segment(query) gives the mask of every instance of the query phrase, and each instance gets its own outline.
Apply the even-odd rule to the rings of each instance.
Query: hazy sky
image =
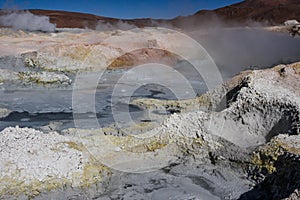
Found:
[[[77,0],[0,0],[0,4],[1,8],[28,9],[45,9],[62,10],[79,12],[90,13],[102,16],[112,17],[119,18],[171,18],[175,17],[179,15],[189,15],[194,13],[202,9],[213,9],[238,2],[242,0],[126,0],[87,0],[83,1]]]

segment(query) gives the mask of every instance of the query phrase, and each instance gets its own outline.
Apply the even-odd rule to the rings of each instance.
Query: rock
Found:
[[[290,33],[292,36],[299,35],[300,35],[300,23],[296,20],[287,20],[284,24],[288,29]]]
[[[206,132],[220,136],[238,145],[246,147],[257,146],[264,143],[272,137],[281,133],[289,133],[294,134],[299,132],[299,114],[300,94],[297,88],[299,88],[299,72],[300,66],[298,62],[292,65],[282,65],[266,70],[258,70],[250,72],[245,72],[232,79],[221,88],[209,92],[193,100],[175,101],[147,100],[136,100],[133,104],[141,105],[156,110],[151,105],[159,109],[160,107],[169,108],[174,108],[174,104],[183,113],[178,120],[176,115],[171,116],[165,123],[172,123],[171,127],[179,126],[181,124],[189,129],[176,132],[191,133],[191,128],[196,130],[200,128]],[[197,110],[202,107],[204,111],[208,111],[208,113],[198,113],[192,112],[193,108]],[[214,109],[209,109],[209,105],[216,105],[214,110],[220,112],[212,112]],[[226,95],[222,96],[224,89]],[[206,116],[200,118],[199,116]],[[193,135],[187,135],[194,137]]]
[[[159,63],[164,64],[168,66],[174,66],[179,60],[178,56],[175,55],[165,50],[159,49],[159,47],[156,47],[156,49],[153,49],[152,46],[152,42],[150,42],[149,46],[151,46],[151,47],[148,48],[138,49],[125,54],[113,60],[113,62],[109,65],[107,69],[111,70],[118,69],[125,69],[132,68],[139,65],[150,63]]]
[[[61,85],[70,85],[72,82],[72,80],[67,76],[63,74],[59,74],[52,72],[19,72],[18,74],[19,78],[22,82],[29,83],[39,84],[46,85],[56,84]]]
[[[0,178],[0,197],[16,197],[24,194],[30,197],[36,196],[43,192],[62,188],[68,185],[73,188],[80,187],[86,187],[91,184],[100,183],[102,179],[102,175],[106,170],[105,166],[94,163],[88,154],[80,144],[74,139],[64,137],[55,132],[51,132],[46,134],[36,130],[27,128],[7,128],[0,133],[0,147],[1,145],[0,158],[1,171]]]
[[[300,199],[300,193],[299,189],[296,189],[289,197],[284,199],[285,200],[296,200]]]
[[[223,199],[255,199],[259,198],[266,199],[276,199],[291,195],[299,186],[299,161],[300,156],[299,135],[299,118],[300,108],[299,78],[300,63],[289,65],[280,65],[270,69],[260,70],[244,73],[234,78],[223,86],[226,91],[226,99],[219,98],[216,94],[215,102],[225,102],[225,106],[217,112],[190,111],[172,115],[157,128],[152,131],[157,133],[150,141],[155,142],[159,137],[159,141],[164,141],[165,148],[174,142],[181,152],[185,152],[180,159],[164,169],[175,177],[189,177],[201,186],[206,185],[206,188],[213,188],[213,194]],[[135,152],[144,152],[139,147],[147,144],[146,140],[137,142],[133,137],[130,141],[127,137],[120,137],[118,144],[124,149]],[[126,188],[126,192],[136,195],[140,194],[136,187]],[[161,190],[163,195],[169,195],[168,190]],[[140,178],[131,176],[123,182],[133,177],[134,182]],[[188,194],[192,196],[194,192],[189,190]],[[171,102],[160,102],[166,105]],[[167,182],[173,178],[165,178]],[[143,138],[149,138],[146,136],[139,136]],[[155,152],[160,153],[157,148]],[[160,173],[159,177],[164,177]],[[147,185],[147,181],[142,183]]]
[[[0,119],[3,118],[7,117],[12,111],[9,110],[4,108],[0,108]]]
[[[287,26],[293,26],[298,24],[300,23],[296,20],[288,20],[284,22],[284,25]]]
[[[242,195],[240,199],[283,199],[286,197],[291,196],[286,199],[297,199],[297,196],[299,196],[298,190],[300,187],[300,174],[299,170],[300,164],[300,139],[299,135],[295,135],[291,136],[287,135],[279,135],[271,140],[267,145],[260,147],[254,155],[253,160],[254,164],[258,166],[257,170],[252,171],[252,177],[263,176],[262,180],[255,180],[259,182],[254,186],[252,190]]]
[[[298,25],[294,25],[291,30],[292,35],[295,36],[296,34],[300,35],[300,24],[296,24]]]
[[[105,132],[117,132],[112,129],[92,130],[77,130],[85,145],[96,158],[103,160],[105,154],[114,158],[121,167],[122,163],[128,167],[128,161],[132,160],[131,171],[140,158],[144,163],[139,165],[138,169],[146,169],[149,164],[147,158],[152,158],[151,153],[155,154],[156,164],[163,160],[170,164],[163,168],[164,173],[160,171],[145,173],[140,175],[132,174],[119,175],[116,171],[112,177],[124,177],[109,184],[106,195],[111,198],[116,198],[126,195],[133,197],[154,198],[158,194],[171,198],[174,192],[173,187],[177,178],[181,176],[180,183],[177,187],[178,196],[186,197],[180,191],[189,196],[197,198],[203,197],[207,188],[211,193],[210,198],[231,199],[236,199],[240,198],[251,199],[256,192],[262,195],[271,193],[271,198],[275,198],[290,194],[298,187],[298,161],[300,156],[299,139],[299,96],[299,62],[291,65],[282,65],[269,69],[244,72],[231,80],[220,88],[205,94],[207,100],[224,105],[213,111],[207,109],[202,111],[182,110],[182,113],[173,114],[158,127],[154,128],[146,133],[135,136],[131,135],[105,136],[111,143],[115,144],[118,149],[110,147],[111,151],[102,151],[109,148],[100,140],[95,139],[95,135]],[[169,103],[181,105],[179,101],[156,101],[165,106]],[[184,101],[187,106],[199,101],[200,97],[194,100]],[[226,90],[226,98],[222,98],[219,92]],[[129,133],[138,131],[137,127],[131,127]],[[280,187],[280,180],[287,180],[286,184]],[[157,183],[161,189],[157,189],[156,185],[152,185],[151,181]],[[186,190],[185,185],[189,185],[190,190]],[[177,156],[175,160],[170,155]],[[282,191],[280,195],[275,191]],[[288,187],[288,183],[292,183],[290,187]],[[161,183],[162,178],[165,182]]]
[[[47,189],[55,193],[63,188],[62,183],[76,188],[87,185],[90,192],[87,198],[118,198],[122,197],[131,198],[159,198],[159,194],[167,198],[173,198],[177,196],[181,198],[198,198],[205,197],[213,199],[247,199],[264,198],[275,199],[291,196],[300,186],[299,162],[300,154],[299,120],[300,116],[300,93],[299,89],[300,63],[288,65],[280,65],[270,69],[243,72],[219,88],[195,99],[185,101],[182,107],[178,101],[159,101],[162,106],[166,106],[170,103],[178,107],[181,112],[173,114],[158,126],[146,123],[139,126],[132,126],[124,130],[127,134],[120,134],[115,126],[98,129],[69,129],[64,131],[62,136],[52,131],[47,134],[32,129],[8,128],[0,133],[0,145],[4,147],[0,152],[0,157],[3,169],[2,176],[6,178],[0,179],[0,188],[5,196],[4,187],[14,195],[19,195],[21,191],[26,191],[25,195],[49,198],[50,194],[42,193]],[[74,189],[73,194],[81,197],[89,193]],[[203,106],[203,110],[192,110],[199,102]],[[54,179],[48,180],[49,175]],[[38,184],[41,180],[45,184]],[[141,130],[144,126],[146,131]],[[63,198],[60,193],[58,197]]]
[[[11,70],[5,69],[0,69],[0,83],[3,82],[1,83],[8,81],[14,81],[18,79],[18,73]]]

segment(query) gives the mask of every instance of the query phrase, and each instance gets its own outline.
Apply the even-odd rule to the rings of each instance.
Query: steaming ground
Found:
[[[196,198],[200,196],[215,200],[222,198],[236,199],[243,192],[250,191],[254,181],[245,177],[246,175],[239,165],[239,160],[249,164],[249,151],[261,144],[269,142],[272,137],[280,133],[275,130],[278,124],[289,123],[282,132],[296,134],[299,118],[299,94],[298,93],[299,64],[293,66],[281,66],[269,71],[257,71],[247,78],[247,73],[232,80],[233,87],[226,90],[230,101],[227,102],[231,107],[220,113],[206,114],[204,112],[174,115],[166,121],[165,120],[172,113],[181,112],[179,105],[173,102],[170,105],[165,100],[176,100],[176,95],[166,87],[152,83],[139,88],[132,95],[132,102],[142,99],[143,106],[126,103],[120,94],[115,103],[111,97],[118,80],[134,65],[142,64],[143,62],[163,61],[188,79],[197,95],[205,93],[208,89],[202,77],[196,73],[190,63],[164,51],[151,51],[149,49],[164,49],[168,44],[178,41],[178,35],[163,29],[133,29],[128,31],[116,30],[108,24],[99,24],[98,31],[88,29],[57,29],[52,33],[31,32],[26,30],[41,30],[50,31],[54,29],[42,26],[22,27],[25,30],[0,29],[0,129],[11,126],[32,127],[41,130],[41,132],[32,129],[12,128],[6,129],[3,133],[9,135],[16,132],[16,137],[0,137],[2,144],[13,146],[14,141],[23,145],[11,152],[10,149],[1,152],[14,161],[17,161],[18,167],[26,165],[26,160],[13,160],[18,153],[28,147],[20,140],[24,139],[33,147],[34,152],[23,152],[26,156],[37,158],[39,166],[31,166],[33,171],[21,171],[22,178],[29,174],[33,180],[41,169],[43,173],[52,165],[55,166],[50,174],[53,177],[56,174],[68,179],[71,177],[73,182],[67,182],[65,186],[71,194],[78,194],[83,199],[85,195],[93,196],[95,199],[117,199],[122,197],[141,199],[145,197],[160,199],[160,194],[166,198]],[[87,82],[98,71],[105,70],[112,61],[119,57],[122,57],[112,64],[97,85],[95,101],[96,100],[97,116],[105,127],[105,135],[126,136],[128,133],[120,133],[113,124],[112,109],[116,109],[119,114],[126,113],[130,108],[131,116],[141,127],[127,127],[129,133],[143,132],[145,129],[153,129],[153,126],[163,130],[165,134],[180,145],[168,146],[169,151],[164,155],[171,159],[169,164],[173,163],[157,173],[152,172],[141,175],[125,174],[116,171],[111,172],[107,168],[82,155],[86,153],[79,144],[77,139],[64,141],[64,137],[75,136],[72,110],[72,92],[77,72],[86,74]],[[192,37],[201,43],[217,64],[225,81],[245,69],[270,67],[276,64],[300,61],[300,38],[294,38],[285,33],[266,31],[263,28],[234,28],[235,29],[215,28],[188,32]],[[146,144],[135,141],[134,137],[124,137],[126,141],[119,141],[120,137],[111,137],[126,150],[125,156],[131,153],[150,153],[164,148],[166,145],[163,136],[153,141],[144,140]],[[76,116],[86,125],[79,131],[85,142],[93,148],[100,144],[93,136],[93,128],[89,123],[93,117],[93,112],[80,113]],[[91,192],[72,188],[72,185],[95,183],[106,171],[108,178],[111,173],[115,175],[111,180],[101,179],[108,185],[92,185]],[[261,156],[252,161],[254,166],[265,167],[270,171],[279,161],[263,160],[265,151],[257,150]],[[210,128],[207,119],[213,116],[216,128],[222,127],[219,118],[225,119],[227,129],[221,133],[231,133],[231,138],[219,138],[217,129]],[[158,100],[154,110],[155,121],[147,115],[146,99],[152,98]],[[43,141],[45,151],[51,158],[42,163],[35,145],[40,143],[34,139]],[[71,155],[70,159],[77,164],[64,167],[59,158],[57,162],[52,162],[56,155]],[[192,98],[177,79],[173,83],[180,95]],[[60,191],[42,193],[40,198],[52,196],[65,197],[69,195]],[[286,151],[296,157],[295,169],[299,166],[296,153],[293,154],[292,148],[297,147],[297,136],[290,148]],[[48,136],[59,134],[58,140],[52,140],[49,148],[47,147]],[[127,48],[148,49],[129,53],[122,58]],[[199,136],[197,131],[204,129],[209,132],[216,132],[215,136],[210,136],[208,133]],[[61,184],[46,181],[50,185],[42,184],[46,190]],[[251,139],[237,140],[241,130]],[[39,18],[31,21],[47,25],[47,20]],[[289,135],[277,137],[280,142],[291,139]],[[161,112],[159,105],[161,103],[168,108],[168,112]],[[83,96],[93,92],[90,88],[81,88],[85,92]],[[174,73],[165,74],[165,79],[174,79]],[[262,130],[257,121],[253,122],[255,116],[262,120]],[[116,162],[125,158],[109,155]],[[128,24],[119,24],[125,30],[131,28]],[[181,138],[166,132],[182,133]],[[151,167],[139,162],[137,165],[141,167]],[[273,141],[269,145],[275,148],[277,143]],[[120,86],[128,89],[137,85]],[[120,148],[110,149],[113,152],[119,152]],[[63,173],[56,173],[56,169],[63,169]],[[24,182],[12,182],[11,188],[14,184],[23,184]],[[18,29],[18,24],[14,22],[11,25]],[[92,150],[103,156],[97,148]],[[186,135],[195,134],[193,139]],[[140,77],[140,74],[132,74],[134,77]],[[40,187],[40,183],[34,183],[36,187]],[[106,188],[105,194],[98,196]],[[50,135],[40,136],[45,133],[51,133]],[[162,164],[170,160],[161,160]],[[259,176],[266,173],[262,170]],[[293,162],[287,164],[294,166]],[[276,180],[281,178],[273,177]]]
[[[1,130],[8,126],[20,125],[27,127],[33,127],[46,126],[54,121],[57,126],[51,127],[57,130],[74,127],[72,115],[72,91],[78,69],[86,72],[88,77],[95,70],[105,70],[112,60],[124,54],[127,48],[140,49],[147,48],[164,49],[165,44],[176,41],[176,34],[161,29],[134,29],[126,31],[97,31],[86,29],[57,29],[57,33],[46,33],[7,29],[1,29],[0,46],[0,67],[1,73],[0,77],[1,87],[0,95],[1,99],[1,108],[5,110],[5,115],[10,112],[15,113],[0,124]],[[262,28],[224,28],[220,27],[189,32],[190,36],[197,40],[207,51],[216,63],[225,81],[241,71],[247,69],[257,69],[269,67],[282,63],[288,63],[298,61],[300,56],[300,37],[291,37],[286,33],[267,31]],[[118,81],[130,66],[150,62],[164,62],[171,66],[188,80],[197,95],[207,92],[207,86],[202,78],[190,64],[165,53],[154,51],[139,51],[114,63],[115,71],[108,70],[102,78],[97,89],[96,98],[96,107],[102,125],[114,122],[111,113],[113,108],[122,108],[122,112],[126,110],[126,104],[121,96],[116,103],[110,104],[112,91]],[[176,95],[166,87],[153,84],[139,89],[134,94],[132,100],[139,98],[176,99]],[[142,118],[143,112],[130,107],[135,121],[151,121],[147,116]],[[180,94],[188,99],[193,97],[186,94],[185,88],[181,86],[183,82],[174,80],[173,84],[178,89],[182,88]],[[173,74],[165,74],[165,79],[172,79]],[[67,119],[61,119],[67,115],[63,113],[69,113]],[[135,84],[129,87],[138,87]],[[169,38],[164,36],[169,33]],[[158,124],[162,119],[157,119]],[[44,87],[49,88],[45,92]],[[46,113],[54,113],[52,116]],[[35,117],[29,115],[39,115]]]
[[[0,136],[2,165],[4,169],[0,176],[0,197],[11,199],[17,198],[25,199],[29,197],[35,199],[98,199],[102,200],[111,199],[179,199],[254,199],[258,197],[267,197],[271,199],[298,198],[300,153],[299,126],[299,76],[300,62],[290,65],[281,65],[265,70],[246,71],[235,77],[225,85],[196,99],[192,99],[190,103],[197,102],[204,105],[204,110],[187,112],[172,115],[158,127],[137,137],[131,136],[121,136],[119,130],[108,127],[101,129],[67,129],[59,134],[51,130],[43,132],[26,128],[8,128],[1,132]],[[227,97],[226,106],[218,111],[210,111],[207,96],[218,104],[222,102],[223,89]],[[137,126],[127,130],[134,134],[138,131]],[[172,102],[164,102],[168,105],[172,107]],[[127,173],[129,172],[144,172],[142,173]],[[151,171],[158,168],[161,170]]]
[[[2,84],[0,93],[1,97],[1,107],[19,113],[30,113],[37,114],[50,113],[72,113],[72,91],[77,71],[82,70],[92,74],[94,70],[105,69],[112,60],[122,55],[128,47],[135,49],[146,48],[153,48],[164,49],[164,44],[176,41],[176,34],[156,29],[134,29],[126,31],[96,31],[85,29],[58,29],[56,33],[45,33],[6,29],[1,29],[0,46],[1,63],[0,63]],[[225,81],[241,71],[247,69],[256,69],[270,67],[280,63],[288,63],[298,61],[300,56],[300,37],[291,37],[286,33],[267,31],[261,28],[214,28],[195,31],[188,33],[204,47],[216,63]],[[97,91],[97,110],[109,119],[104,119],[105,123],[112,122],[111,115],[111,108],[109,102],[113,87],[131,64],[143,64],[141,63],[166,60],[166,64],[171,63],[174,69],[187,78],[197,95],[207,92],[207,87],[202,78],[190,64],[184,61],[178,61],[174,63],[170,55],[159,52],[140,51],[137,55],[120,59],[115,66],[117,70],[111,73],[109,69],[102,78]],[[177,99],[174,94],[166,88],[155,85],[149,85],[135,92],[134,98],[145,97],[164,99]],[[11,125],[17,125],[30,126],[30,123],[35,124],[33,127],[46,125],[51,119],[36,123],[31,122],[29,117],[21,118],[23,122],[10,120],[1,124],[1,129]],[[67,127],[74,126],[71,119],[67,122],[63,122]],[[119,102],[112,107],[123,107],[122,97]],[[180,89],[181,81],[173,82]],[[166,75],[166,79],[172,79],[173,74]],[[47,91],[43,90],[44,86],[51,88]],[[184,96],[186,91],[182,88],[181,92]],[[171,37],[164,39],[167,33]],[[45,107],[44,101],[48,101]],[[140,120],[148,120],[146,117]],[[140,57],[145,59],[140,61]],[[192,98],[187,95],[186,98]]]

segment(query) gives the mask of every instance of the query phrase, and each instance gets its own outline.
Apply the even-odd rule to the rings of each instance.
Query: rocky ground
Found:
[[[136,29],[128,31],[93,31],[86,29],[59,29],[54,33],[28,32],[2,28],[0,32],[0,169],[0,198],[9,199],[205,199],[299,199],[300,179],[299,167],[300,145],[299,131],[300,103],[300,63],[280,65],[268,69],[239,71],[246,69],[249,61],[246,56],[239,68],[232,70],[228,67],[231,63],[220,63],[220,69],[229,72],[222,77],[229,81],[208,91],[200,78],[194,75],[196,71],[185,71],[188,66],[178,54],[165,50],[171,47],[181,47],[186,45],[180,38],[180,33],[164,29]],[[128,104],[121,95],[115,97],[118,101],[114,104],[111,91],[120,77],[134,66],[155,62],[174,67],[164,78],[170,79],[175,77],[173,73],[176,69],[196,83],[197,96],[191,97],[181,87],[181,81],[171,82],[184,98],[175,101],[165,88],[157,86],[142,88]],[[87,82],[96,74],[105,71],[104,75],[96,86],[96,98],[102,97],[95,106],[108,115],[110,109],[117,109],[121,114],[129,107],[136,112],[136,124],[127,124],[120,128],[118,123],[110,122],[101,127],[89,127],[88,122],[92,121],[93,113],[75,113],[72,104],[72,94],[77,75],[86,74]],[[288,59],[284,62],[299,60],[298,44],[299,40],[286,34],[274,33],[276,38],[286,42],[276,44],[281,50],[272,54],[276,56],[288,54]],[[210,38],[208,32],[199,32],[195,33],[217,44],[216,47],[225,46],[228,36],[223,39]],[[273,57],[262,56],[255,58],[270,67],[273,63]],[[197,53],[180,49],[178,52],[188,56],[184,59],[192,60]],[[92,89],[77,84],[78,88],[84,91],[83,96],[88,96]],[[86,127],[73,124],[76,114]],[[227,60],[222,57],[225,51],[215,55],[218,60]],[[98,118],[105,118],[98,113],[94,113]],[[234,44],[226,52],[236,48]],[[250,36],[247,41],[254,42]],[[263,39],[271,35],[264,35]]]
[[[199,199],[299,199],[300,177],[300,140],[299,136],[300,98],[299,87],[300,63],[289,65],[280,65],[270,69],[243,72],[222,86],[188,102],[164,101],[138,101],[140,106],[146,105],[153,110],[162,108],[153,105],[169,108],[175,106],[180,112],[169,117],[157,127],[139,135],[135,135],[136,128],[128,129],[127,136],[122,136],[113,128],[105,128],[97,130],[67,129],[59,134],[55,132],[44,133],[33,129],[15,127],[3,130],[0,134],[1,152],[1,163],[0,192],[2,198],[39,199],[51,198],[70,199]],[[193,111],[193,107],[198,108],[200,103],[201,110]]]

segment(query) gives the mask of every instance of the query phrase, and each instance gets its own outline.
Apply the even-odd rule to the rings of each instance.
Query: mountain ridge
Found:
[[[180,28],[185,28],[203,26],[212,25],[209,22],[221,21],[228,26],[244,25],[248,25],[254,22],[257,22],[270,25],[274,25],[283,24],[284,21],[291,19],[295,19],[300,21],[300,0],[280,0],[276,1],[272,0],[248,0],[241,2],[213,10],[201,10],[192,15],[186,16],[181,16],[171,19],[152,19],[148,18],[132,19],[121,19],[99,16],[92,14],[54,10],[31,9],[30,12],[36,15],[44,15],[50,17],[50,22],[55,24],[59,28],[88,28],[95,29],[99,21],[113,25],[118,23],[120,20],[125,23],[139,27],[169,25]]]

